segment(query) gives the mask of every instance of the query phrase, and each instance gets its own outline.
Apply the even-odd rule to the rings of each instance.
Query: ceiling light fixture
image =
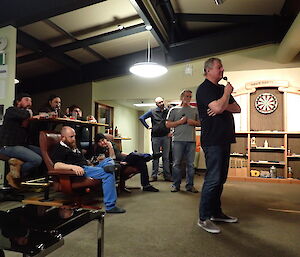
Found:
[[[150,43],[148,39],[148,45],[147,62],[141,62],[137,63],[130,67],[129,71],[135,75],[146,78],[151,78],[158,77],[163,75],[168,72],[167,68],[159,64],[150,61]]]
[[[14,79],[14,84],[18,84],[19,82],[19,80],[18,79]]]

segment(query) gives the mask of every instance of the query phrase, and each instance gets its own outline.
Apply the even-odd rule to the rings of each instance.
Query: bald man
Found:
[[[74,129],[68,126],[64,126],[61,130],[61,139],[60,143],[56,145],[52,152],[51,156],[54,164],[54,169],[70,169],[74,171],[79,176],[91,177],[92,178],[102,180],[102,184],[103,192],[104,199],[103,199],[106,209],[106,213],[123,213],[126,211],[121,208],[116,206],[117,195],[115,185],[115,176],[114,172],[111,172],[114,162],[111,158],[107,158],[97,165],[95,166],[89,166],[88,162],[81,153],[78,149],[76,145],[76,134]]]
[[[165,107],[164,98],[160,97],[155,98],[155,103],[157,107],[147,112],[138,118],[145,127],[147,129],[151,130],[151,138],[153,154],[160,152],[161,147],[162,148],[163,168],[163,172],[164,180],[168,181],[172,181],[171,176],[169,162],[170,140],[170,129],[167,128],[165,124],[167,115],[169,110]],[[152,181],[156,181],[158,173],[159,165],[159,159],[153,159]],[[152,127],[149,126],[145,120],[151,118]]]

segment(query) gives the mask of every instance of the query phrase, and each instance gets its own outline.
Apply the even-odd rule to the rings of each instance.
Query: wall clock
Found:
[[[0,37],[0,51],[5,49],[7,45],[7,38],[3,37]]]
[[[265,93],[258,95],[255,101],[255,107],[257,111],[263,114],[269,114],[273,112],[277,109],[278,103],[276,96],[270,93]]]

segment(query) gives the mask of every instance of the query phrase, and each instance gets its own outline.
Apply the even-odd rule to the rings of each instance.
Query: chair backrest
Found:
[[[40,147],[43,159],[46,165],[48,170],[52,170],[54,169],[54,165],[53,162],[50,157],[50,154],[53,147],[54,146],[59,143],[61,139],[61,135],[59,133],[51,131],[40,131],[39,142],[40,143]]]

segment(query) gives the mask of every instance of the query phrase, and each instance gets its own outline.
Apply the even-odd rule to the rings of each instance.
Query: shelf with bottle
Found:
[[[273,166],[271,165],[278,166],[284,166],[287,164],[283,161],[271,161],[261,160],[259,161],[250,161],[250,165],[255,166]]]

